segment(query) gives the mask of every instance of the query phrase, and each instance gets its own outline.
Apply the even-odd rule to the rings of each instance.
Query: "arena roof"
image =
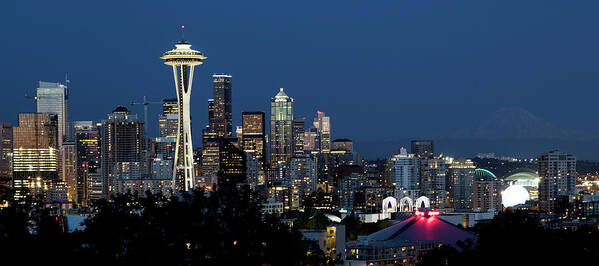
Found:
[[[421,216],[415,215],[410,218],[374,233],[368,236],[368,241],[391,241],[402,240],[425,241],[438,241],[455,248],[460,248],[455,244],[459,241],[464,241],[467,239],[472,239],[475,244],[477,238],[474,234],[450,223],[434,215],[428,216]]]

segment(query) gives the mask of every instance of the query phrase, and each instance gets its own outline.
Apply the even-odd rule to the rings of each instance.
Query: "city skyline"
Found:
[[[29,49],[38,60],[26,74],[17,71],[21,63],[10,53],[6,61],[15,68],[5,68],[1,81],[8,87],[7,98],[16,99],[2,107],[2,120],[16,124],[16,116],[7,111],[30,112],[32,102],[21,96],[33,93],[37,80],[58,81],[69,72],[72,121],[102,118],[118,105],[127,105],[131,100],[140,101],[145,94],[152,101],[176,97],[170,89],[172,83],[154,55],[178,39],[177,24],[187,24],[189,40],[214,58],[198,74],[202,76],[225,72],[235,76],[237,89],[234,93],[233,125],[241,125],[241,111],[261,110],[268,112],[268,100],[275,88],[284,87],[297,102],[295,116],[311,120],[317,109],[326,112],[334,122],[333,138],[353,138],[360,151],[371,158],[389,156],[396,148],[386,149],[389,143],[395,146],[408,145],[407,140],[415,138],[432,138],[438,140],[439,149],[456,155],[473,156],[471,146],[480,147],[482,142],[486,151],[509,155],[510,150],[500,150],[503,146],[513,148],[513,154],[532,157],[536,153],[526,154],[513,143],[529,145],[526,149],[544,151],[559,149],[578,154],[580,159],[597,159],[592,152],[598,147],[591,99],[595,98],[597,53],[593,48],[599,40],[591,33],[594,18],[587,7],[561,5],[553,1],[544,1],[542,5],[521,3],[516,7],[506,3],[477,3],[470,7],[462,3],[385,3],[388,10],[355,4],[341,7],[337,20],[327,19],[326,13],[337,6],[331,3],[323,4],[323,10],[303,15],[276,5],[263,11],[242,4],[231,11],[240,18],[225,23],[216,15],[182,21],[167,15],[158,24],[150,24],[144,19],[131,27],[123,16],[113,21],[100,20],[96,22],[85,20],[77,27],[73,20],[83,18],[81,13],[52,24],[39,25],[39,21],[24,19],[41,13],[41,9],[79,11],[77,6],[27,6],[15,4],[16,12],[3,18],[19,22],[22,30],[2,32],[9,38],[18,41],[1,44],[5,50]],[[558,133],[566,131],[561,137],[536,138],[528,136],[505,145],[506,141],[485,133],[486,123],[497,113],[496,122],[511,115],[521,118],[517,122],[538,121],[537,129],[549,128]],[[198,78],[192,101],[192,116],[196,118],[193,132],[200,131],[205,123],[206,99],[210,98],[210,80]],[[122,54],[128,52],[128,57],[120,57],[124,64],[109,66],[103,55],[109,53]],[[51,35],[66,39],[60,45],[49,43],[40,46],[32,38],[45,38]],[[128,47],[119,43],[140,40],[150,43],[130,54]],[[263,30],[251,30],[239,21],[256,17]],[[365,56],[352,65],[344,56],[352,51],[363,51]],[[421,122],[440,113],[452,117],[434,124]],[[210,3],[205,8],[227,16],[220,4]],[[159,108],[150,106],[150,124],[156,124]],[[530,21],[524,14],[533,10],[540,15],[539,22]],[[359,7],[364,9],[364,20],[351,17]],[[49,51],[65,54],[71,50],[76,57],[54,57]],[[553,36],[560,34],[570,37],[573,42],[557,41]],[[496,112],[506,107],[518,107],[516,113]],[[490,31],[466,22],[480,20]],[[149,5],[146,10],[151,14],[157,13],[160,7]],[[318,59],[320,67],[300,57],[309,54],[306,58]],[[376,92],[353,97],[358,93],[374,87]],[[337,32],[336,39],[326,38],[326,32]],[[79,42],[96,53],[84,53]],[[156,126],[150,125],[150,135],[157,135]],[[140,114],[142,107],[130,107],[132,112]],[[288,51],[298,51],[300,56],[289,57]],[[462,140],[473,136],[477,145]],[[450,32],[457,35],[450,40],[443,39]],[[131,80],[124,79],[121,73],[131,73]],[[194,142],[199,143],[202,137],[194,133]],[[363,126],[356,126],[355,119],[364,120]],[[260,55],[260,63],[248,58]],[[544,103],[564,108],[545,108]],[[87,11],[90,17],[98,17],[95,12]],[[86,29],[94,29],[95,35],[88,34]],[[243,40],[244,46],[231,45]],[[386,77],[372,82],[371,77]],[[478,129],[482,134],[467,134]],[[281,12],[281,17],[267,14]],[[299,41],[295,35],[308,38]],[[281,26],[268,26],[277,21]],[[531,32],[536,38],[526,37]],[[247,38],[253,33],[258,38]],[[91,97],[98,101],[85,101]],[[87,61],[98,63],[89,66]]]
[[[560,2],[555,0],[505,1],[389,1],[217,2],[100,2],[23,0],[10,3],[0,10],[0,20],[10,27],[0,27],[5,55],[0,69],[4,100],[0,108],[0,250],[6,251],[5,262],[33,254],[28,263],[72,264],[91,261],[95,264],[178,265],[478,265],[491,261],[509,265],[515,256],[527,258],[515,264],[587,264],[599,255],[599,130],[595,107],[599,92],[599,38],[593,25],[599,25],[599,3]],[[517,251],[507,256],[496,253],[508,246]]]

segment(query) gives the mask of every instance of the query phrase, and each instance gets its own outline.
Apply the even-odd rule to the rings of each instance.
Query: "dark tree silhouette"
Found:
[[[0,247],[3,252],[3,259],[9,260],[13,256],[22,260],[24,253],[44,255],[32,258],[46,263],[56,261],[65,264],[84,261],[94,264],[121,265],[157,264],[172,265],[316,265],[325,263],[326,259],[320,250],[311,242],[302,240],[301,233],[281,223],[277,216],[262,216],[261,199],[247,189],[238,189],[234,186],[222,186],[216,191],[196,190],[171,197],[147,193],[143,198],[131,193],[114,196],[111,202],[100,200],[92,206],[93,214],[84,222],[85,230],[67,234],[64,229],[64,218],[52,215],[40,205],[29,203],[19,207],[11,207],[0,210]]]
[[[474,245],[467,243],[461,243],[461,251],[445,246],[431,252],[423,258],[421,265],[479,265],[483,263],[495,265],[574,265],[581,263],[596,262],[599,258],[599,244],[597,240],[599,236],[599,231],[596,226],[590,227],[582,227],[575,231],[546,229],[541,226],[536,214],[523,211],[508,211],[499,214],[491,222],[479,224],[472,229],[478,236],[478,242]]]

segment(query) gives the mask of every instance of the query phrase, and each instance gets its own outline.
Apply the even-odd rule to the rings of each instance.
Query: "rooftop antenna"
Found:
[[[182,38],[182,42],[184,42],[184,32],[185,26],[183,25],[181,25]]]

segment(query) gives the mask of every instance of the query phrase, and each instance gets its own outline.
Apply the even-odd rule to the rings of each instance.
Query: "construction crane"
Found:
[[[149,134],[148,131],[148,106],[151,104],[162,104],[162,102],[153,102],[147,101],[147,97],[145,96],[143,96],[143,102],[137,102],[131,101],[130,105],[143,105],[144,107],[144,130],[146,135]]]

